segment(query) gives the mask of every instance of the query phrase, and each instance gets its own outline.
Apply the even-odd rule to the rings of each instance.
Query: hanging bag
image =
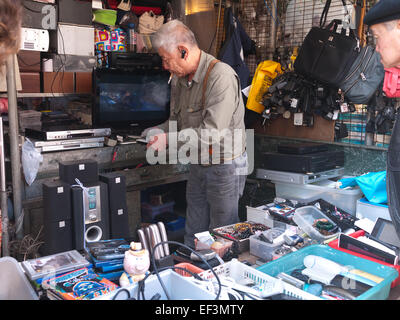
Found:
[[[320,19],[320,26],[311,28],[304,40],[294,64],[294,70],[298,73],[304,76],[318,81],[324,84],[338,88],[346,76],[357,57],[360,51],[360,44],[353,30],[343,28],[339,34],[338,30],[338,26],[342,24],[341,20],[334,19],[328,26],[324,27],[329,9],[331,0],[327,0]],[[345,0],[342,0],[343,5],[347,11]]]
[[[349,102],[360,104],[367,104],[382,82],[385,74],[380,55],[372,46],[366,46],[361,49],[360,53],[350,69],[348,74],[339,86],[342,91],[342,96],[346,97]]]
[[[139,18],[139,26],[138,30],[140,34],[150,34],[154,33],[163,25],[164,21],[164,16],[162,15],[155,15],[153,11],[149,11],[142,14]]]

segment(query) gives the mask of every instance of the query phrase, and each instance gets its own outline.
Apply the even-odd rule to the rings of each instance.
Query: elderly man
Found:
[[[246,143],[244,119],[245,110],[241,92],[240,81],[234,70],[228,65],[216,59],[199,48],[193,32],[179,20],[173,20],[164,24],[154,35],[152,41],[153,47],[158,51],[163,63],[163,67],[171,73],[172,80],[171,95],[171,111],[168,123],[175,123],[176,130],[175,135],[187,137],[186,144],[190,153],[190,168],[186,191],[187,207],[185,234],[185,244],[194,248],[194,234],[220,226],[231,224],[238,222],[238,203],[244,188],[247,164]],[[171,132],[153,135],[148,147],[160,151],[173,144],[171,140]],[[182,146],[182,141],[178,140],[178,146]],[[234,135],[238,131],[242,134]],[[159,127],[166,129],[165,125]]]
[[[380,53],[382,63],[385,68],[400,68],[400,0],[380,0],[377,4],[372,7],[364,18],[364,23],[369,26],[376,40],[376,50]],[[398,235],[400,235],[400,141],[400,112],[397,112],[395,124],[392,133],[390,143],[387,154],[387,192],[389,212]]]
[[[380,54],[382,58],[382,63],[385,68],[397,67],[400,66],[400,0],[381,0],[369,10],[364,19],[364,23],[369,26],[376,40],[376,49]]]

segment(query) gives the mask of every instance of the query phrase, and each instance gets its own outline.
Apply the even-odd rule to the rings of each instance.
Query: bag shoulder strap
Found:
[[[221,60],[215,59],[213,60],[212,60],[208,67],[206,74],[203,81],[202,94],[202,109],[206,108],[205,107],[205,93],[206,91],[209,74],[210,74],[212,69],[214,68],[215,64],[219,62]]]
[[[326,2],[320,18],[320,26],[321,28],[325,25],[327,18],[329,10],[331,4],[331,0],[326,0]],[[349,13],[347,9],[346,3],[345,0],[342,0],[343,7],[345,8],[346,14],[344,15],[348,15]]]

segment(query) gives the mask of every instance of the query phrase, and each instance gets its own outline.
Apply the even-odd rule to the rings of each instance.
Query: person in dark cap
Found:
[[[380,53],[381,57],[381,61],[385,68],[400,67],[400,0],[380,0],[370,9],[364,18],[364,23],[369,26],[376,40],[376,51]]]

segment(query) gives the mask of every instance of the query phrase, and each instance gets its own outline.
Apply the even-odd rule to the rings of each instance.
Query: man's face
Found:
[[[171,53],[165,50],[165,49],[161,47],[158,49],[158,53],[162,60],[163,65],[164,69],[168,70],[170,73],[175,75],[179,77],[183,77],[187,75],[188,74],[185,67],[185,60],[181,58],[178,48]]]
[[[371,26],[371,30],[376,40],[376,51],[380,53],[381,57],[381,61],[385,68],[388,68],[400,66],[400,29],[397,23],[393,28],[387,28],[384,23],[380,23]]]

